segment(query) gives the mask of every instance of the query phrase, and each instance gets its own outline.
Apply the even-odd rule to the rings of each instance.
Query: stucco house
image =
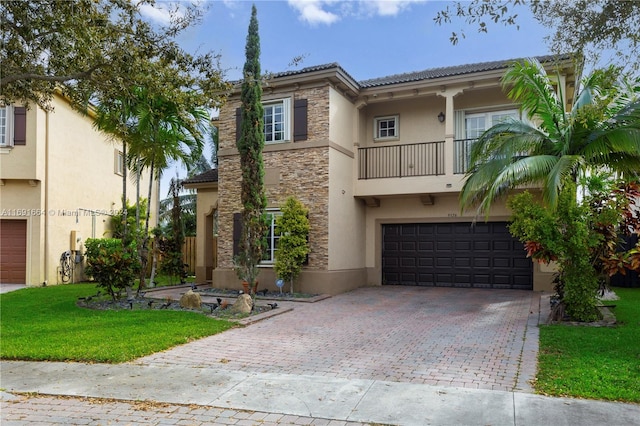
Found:
[[[508,60],[431,69],[356,82],[338,63],[275,74],[265,84],[263,94],[266,145],[263,153],[268,211],[274,217],[288,196],[294,195],[309,209],[311,254],[296,285],[299,291],[334,294],[362,286],[399,284],[410,285],[551,290],[552,269],[527,259],[521,243],[511,237],[506,226],[510,215],[503,201],[494,205],[487,223],[472,212],[461,214],[458,198],[468,163],[468,151],[475,138],[499,119],[520,114],[519,109],[504,94],[500,79],[512,61]],[[198,190],[198,235],[201,240],[212,234],[213,220],[217,218],[217,261],[199,265],[198,281],[213,281],[215,286],[234,288],[240,285],[233,271],[234,237],[238,235],[236,219],[241,210],[239,157],[235,146],[239,131],[239,85],[219,114],[219,167],[215,175],[196,177],[191,186],[208,185],[207,193]],[[559,75],[556,88],[563,91],[570,110],[577,77],[576,66],[570,57],[538,57],[552,75]],[[278,236],[269,232],[269,252],[261,265],[260,286],[275,288],[275,278],[272,267]]]
[[[46,111],[36,106],[10,105],[0,107],[0,283],[20,283],[34,286],[73,282],[83,279],[83,243],[86,238],[100,238],[109,236],[109,217],[120,212],[122,204],[122,175],[124,166],[121,144],[93,128],[92,118],[75,111],[64,97],[57,95],[52,100],[53,111]],[[128,179],[128,197],[132,204],[135,199],[135,184]],[[151,204],[153,221],[157,216],[157,204],[153,199]],[[69,261],[60,262],[64,252],[69,252]],[[147,188],[149,180],[143,178],[143,188]]]

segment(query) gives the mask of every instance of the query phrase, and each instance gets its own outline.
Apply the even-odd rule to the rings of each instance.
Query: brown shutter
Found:
[[[240,139],[241,133],[241,129],[242,117],[241,108],[236,108],[235,114],[236,118],[236,141],[237,143]]]
[[[299,99],[294,101],[294,121],[293,125],[294,129],[293,131],[294,135],[294,142],[307,140],[308,136],[307,125],[308,116],[307,118],[307,99]]]
[[[242,231],[242,213],[234,213],[233,216],[233,255],[234,257],[238,255],[240,251],[240,242]]]
[[[21,146],[26,145],[26,107],[14,107],[14,140],[13,142],[14,146]]]

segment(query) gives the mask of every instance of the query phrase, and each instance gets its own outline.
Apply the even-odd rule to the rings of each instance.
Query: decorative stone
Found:
[[[199,293],[196,293],[190,290],[183,294],[180,300],[180,304],[181,308],[190,309],[201,309],[201,297]]]
[[[247,294],[241,294],[237,299],[231,308],[233,312],[238,313],[250,313],[252,309],[253,303],[251,296]]]

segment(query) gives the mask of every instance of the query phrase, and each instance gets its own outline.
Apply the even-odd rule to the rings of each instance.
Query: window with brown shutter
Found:
[[[239,255],[241,234],[242,234],[242,213],[234,213],[233,216],[233,257]]]
[[[26,145],[26,107],[14,107],[14,146],[22,146]]]
[[[294,142],[307,140],[307,123],[308,119],[307,112],[307,99],[299,99],[294,101],[294,124],[293,122],[294,130],[293,129],[294,136]]]

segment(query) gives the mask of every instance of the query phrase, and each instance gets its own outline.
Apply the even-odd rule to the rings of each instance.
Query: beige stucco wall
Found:
[[[382,146],[392,144],[404,144],[441,141],[445,139],[444,125],[438,121],[437,115],[445,109],[445,102],[443,98],[432,95],[424,97],[399,100],[391,100],[387,102],[368,105],[364,108],[365,114],[365,146]],[[374,141],[374,119],[379,117],[399,115],[399,122],[400,126],[398,138],[390,141]]]
[[[61,282],[59,271],[60,255],[71,248],[71,232],[76,230],[76,235],[83,241],[90,237],[100,238],[108,235],[110,214],[117,213],[121,209],[122,177],[114,172],[115,152],[120,146],[93,128],[91,118],[77,113],[63,98],[56,96],[53,100],[54,111],[46,112],[36,107],[29,108],[27,115],[27,140],[25,146],[17,146],[0,155],[0,178],[4,184],[0,188],[0,208],[7,209],[9,213],[20,213],[27,218],[27,266],[26,279],[28,285],[55,284]],[[157,184],[153,188],[151,228],[157,223],[156,204]],[[129,200],[132,205],[135,199],[135,185],[128,179],[127,186]],[[71,282],[84,279],[82,264],[78,264]],[[147,193],[148,180],[144,178],[141,183],[144,199]],[[6,214],[2,219],[21,218],[16,214]],[[76,247],[81,254],[82,245]]]
[[[196,216],[197,239],[196,240],[196,264],[195,268],[196,276],[196,282],[204,284],[207,280],[207,268],[213,268],[213,258],[207,258],[207,254],[213,255],[213,249],[205,246],[208,244],[213,244],[213,220],[212,216],[218,207],[218,192],[217,183],[208,183],[210,184],[188,185],[184,185],[190,189],[197,189]],[[211,231],[211,235],[206,234]]]

